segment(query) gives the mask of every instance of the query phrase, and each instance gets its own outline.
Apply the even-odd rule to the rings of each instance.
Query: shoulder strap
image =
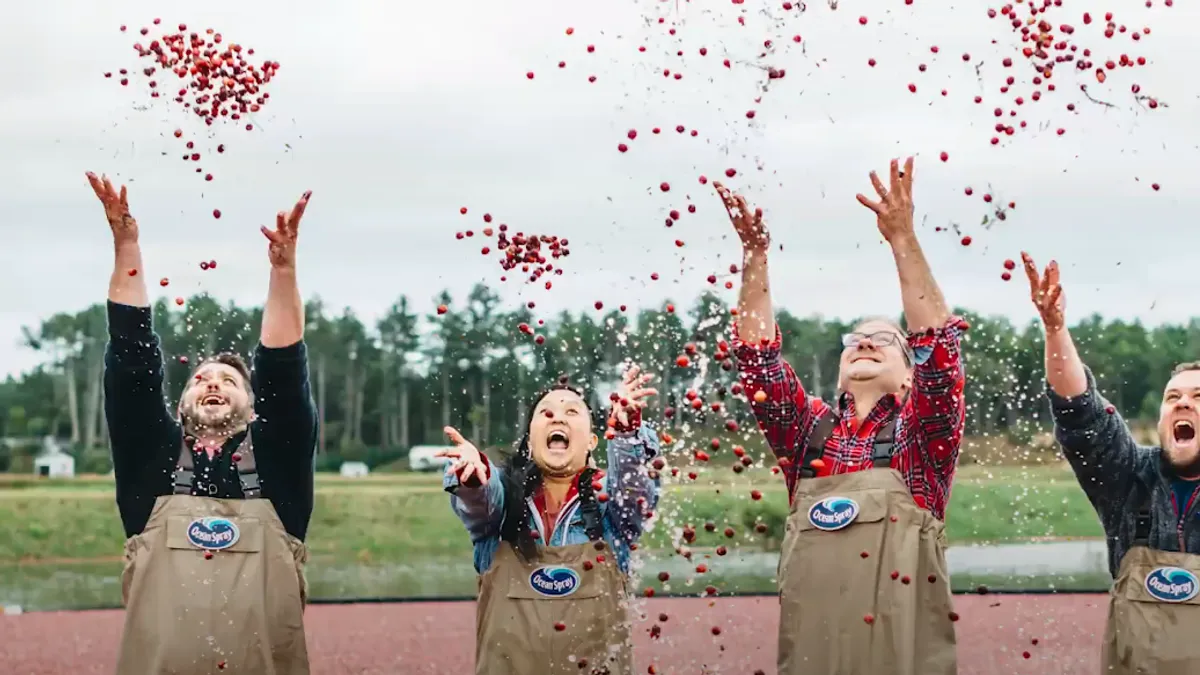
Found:
[[[829,407],[817,420],[812,432],[808,438],[801,463],[800,474],[801,478],[810,478],[816,476],[816,470],[812,468],[812,462],[823,455],[825,448],[835,429],[838,418],[837,412]]]
[[[261,489],[254,455],[251,434],[248,430],[245,437],[234,453],[233,459],[238,472],[244,498],[253,499],[261,497]],[[183,440],[174,477],[173,493],[177,495],[191,495],[194,487],[194,462],[192,456],[192,449]]]
[[[1151,508],[1153,493],[1153,488],[1151,486],[1147,492],[1140,505],[1136,516],[1134,538],[1132,544],[1134,546],[1139,546],[1148,547],[1152,521]]]
[[[878,468],[890,467],[891,461],[895,448],[895,432],[898,418],[894,416],[878,429],[873,442],[872,462],[874,466]]]
[[[603,526],[599,506],[592,483],[596,471],[589,466],[580,476],[578,487],[578,494],[580,514],[589,540],[595,542],[603,539]]]

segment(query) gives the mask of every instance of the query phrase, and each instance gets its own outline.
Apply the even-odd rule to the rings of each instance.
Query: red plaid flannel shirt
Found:
[[[844,393],[840,402],[839,420],[825,448],[823,468],[818,476],[848,473],[873,467],[871,457],[876,431],[891,418],[897,416],[893,465],[902,475],[917,505],[943,520],[961,444],[965,416],[964,381],[960,339],[968,324],[959,317],[952,317],[942,328],[907,336],[913,350],[932,350],[927,360],[915,366],[912,392],[902,403],[894,394],[882,398],[859,426],[852,397]],[[738,337],[735,323],[733,339],[741,379],[759,426],[779,461],[789,492],[792,496],[806,444],[820,417],[831,407],[822,400],[808,396],[792,367],[781,357],[782,337],[776,324],[774,341],[766,346],[743,343]],[[768,397],[761,403],[754,401],[754,392],[764,391]]]

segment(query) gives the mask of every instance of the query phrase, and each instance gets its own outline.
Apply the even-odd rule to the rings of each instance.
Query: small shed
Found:
[[[340,468],[340,472],[341,476],[351,478],[356,478],[368,476],[370,472],[368,466],[363,462],[344,462]]]
[[[75,458],[63,451],[55,439],[47,435],[43,440],[43,449],[34,459],[34,472],[38,477],[55,478],[69,478],[75,476]]]

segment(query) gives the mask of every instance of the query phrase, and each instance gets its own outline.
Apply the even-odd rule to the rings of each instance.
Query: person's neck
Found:
[[[224,447],[230,436],[226,434],[211,434],[205,434],[195,435],[195,447],[203,448],[211,459]]]
[[[548,504],[554,506],[561,505],[565,499],[573,483],[574,475],[559,476],[551,475],[543,475],[543,487]]]
[[[877,404],[884,394],[877,391],[866,391],[858,392],[851,390],[847,391],[853,401],[855,416],[857,422],[862,424]]]

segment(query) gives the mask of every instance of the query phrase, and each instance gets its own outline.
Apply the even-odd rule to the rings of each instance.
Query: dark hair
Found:
[[[202,361],[193,372],[193,374],[206,365],[214,363],[222,364],[232,368],[238,372],[243,378],[243,386],[248,392],[252,392],[251,375],[250,369],[245,359],[240,355],[233,353],[225,352],[207,358]]]
[[[538,557],[538,544],[533,537],[530,525],[531,513],[527,498],[534,494],[542,482],[543,476],[540,467],[532,460],[529,445],[529,428],[538,405],[546,396],[557,391],[570,391],[580,396],[590,413],[591,409],[582,390],[562,381],[536,395],[531,404],[526,425],[515,450],[504,465],[503,482],[505,505],[501,528],[501,540],[513,544],[522,558],[528,561]],[[588,463],[578,478],[578,491],[581,513],[590,540],[599,541],[603,535],[598,504],[592,484],[596,470]],[[541,533],[543,541],[549,540],[551,532]]]

